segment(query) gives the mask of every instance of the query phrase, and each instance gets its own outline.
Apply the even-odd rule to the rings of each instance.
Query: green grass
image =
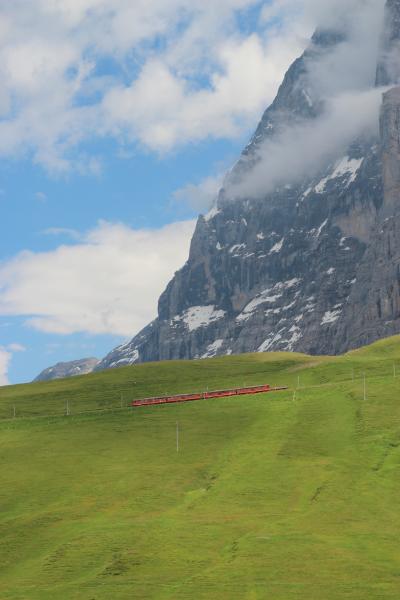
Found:
[[[286,354],[245,355],[205,361],[141,365],[69,380],[0,388],[0,600],[187,600],[398,600],[400,593],[400,338],[393,338],[339,358],[320,358]],[[291,389],[280,393],[135,409],[120,408],[122,402],[148,395],[235,386],[244,383],[288,384]],[[175,423],[180,422],[180,453],[176,452]],[[367,400],[363,399],[363,372],[367,374]],[[62,417],[67,399],[72,415]],[[293,389],[300,379],[300,387],[293,402]],[[398,367],[399,379],[393,377],[393,363]],[[20,418],[12,419],[14,405]]]

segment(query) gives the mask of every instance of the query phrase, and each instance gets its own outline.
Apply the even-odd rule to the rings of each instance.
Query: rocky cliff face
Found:
[[[129,343],[116,349],[101,362],[97,369],[109,368],[144,361],[202,357],[253,351],[301,351],[313,354],[335,354],[400,331],[400,88],[396,87],[400,78],[395,58],[400,38],[400,1],[389,0],[386,9],[386,24],[376,78],[378,85],[392,86],[383,97],[380,121],[380,133],[360,136],[338,154],[329,158],[318,170],[293,182],[290,178],[261,197],[248,196],[232,201],[228,191],[231,185],[241,181],[259,159],[259,149],[265,142],[300,124],[312,123],[324,112],[325,100],[313,85],[309,74],[322,57],[345,42],[345,33],[318,30],[306,52],[290,68],[274,102],[265,113],[255,134],[227,179],[215,206],[208,215],[199,218],[187,262],[170,283],[159,300],[159,317]]]
[[[87,359],[75,360],[76,361],[58,363],[55,365],[46,369],[39,374],[34,381],[36,382],[43,381],[47,381],[69,377],[88,374],[99,364],[99,360],[96,358],[85,358]]]
[[[337,338],[334,349],[338,351],[357,347],[400,332],[400,88],[396,87],[384,94],[380,120],[381,124],[380,151],[382,164],[381,171],[383,191],[383,201],[370,228],[368,243],[357,270],[355,284],[348,297],[342,319],[338,324]]]

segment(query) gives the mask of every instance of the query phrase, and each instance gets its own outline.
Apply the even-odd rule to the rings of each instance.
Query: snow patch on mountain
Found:
[[[237,256],[240,251],[246,248],[246,244],[242,243],[243,244],[236,244],[232,246],[229,250],[230,255],[231,254],[234,254],[234,256]]]
[[[220,350],[224,343],[224,339],[218,339],[208,346],[206,351],[202,356],[201,358],[211,358],[217,355],[218,351]]]
[[[247,321],[256,310],[259,305],[266,304],[274,304],[282,297],[285,290],[289,290],[300,283],[300,279],[295,278],[284,282],[279,282],[273,286],[266,289],[260,293],[246,305],[242,312],[236,317],[236,321],[239,322]],[[274,310],[276,314],[281,311],[290,309],[294,305],[294,301],[292,303]],[[272,311],[274,309],[268,309]]]
[[[194,306],[186,310],[183,315],[177,316],[173,319],[175,323],[182,320],[190,332],[194,331],[202,327],[206,327],[225,316],[225,311],[216,309],[215,305],[209,305],[207,306]]]
[[[350,159],[349,156],[346,156],[336,163],[332,172],[325,177],[314,187],[314,191],[319,194],[325,193],[326,186],[329,181],[337,179],[337,178],[347,176],[348,178],[346,185],[346,188],[355,181],[358,172],[364,159]]]
[[[321,323],[321,325],[325,325],[334,323],[335,322],[339,319],[342,312],[342,308],[338,308],[336,309],[327,311],[323,316]]]
[[[269,252],[269,255],[271,255],[275,253],[279,253],[282,249],[285,238],[283,237],[282,239],[273,246]]]
[[[204,216],[204,220],[207,222],[211,221],[211,220],[221,212],[216,205]]]
[[[132,349],[129,344],[124,345],[119,348],[120,352],[118,360],[114,361],[110,364],[110,368],[133,365],[138,361],[140,356],[137,348]]]

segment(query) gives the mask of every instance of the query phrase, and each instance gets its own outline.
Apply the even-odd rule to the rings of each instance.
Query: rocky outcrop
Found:
[[[397,87],[384,94],[380,120],[381,124],[381,142],[383,165],[384,205],[382,212],[383,217],[396,215],[400,210],[400,102],[400,87]]]
[[[35,382],[43,381],[47,381],[64,378],[87,374],[93,371],[100,361],[96,358],[88,358],[84,359],[68,362],[61,362],[44,370],[36,377]]]
[[[129,343],[115,350],[98,365],[97,370],[143,361],[203,357],[253,351],[301,351],[313,354],[336,354],[400,331],[400,214],[400,95],[393,58],[400,36],[400,1],[389,0],[386,10],[386,31],[376,77],[378,83],[394,87],[384,95],[380,120],[380,132],[359,137],[315,172],[295,181],[290,177],[260,198],[248,197],[233,201],[229,196],[229,185],[239,182],[258,159],[258,147],[296,125],[316,120],[324,111],[324,101],[308,75],[317,61],[343,43],[346,35],[336,32],[320,31],[315,34],[310,47],[290,68],[274,102],[266,111],[252,139],[235,167],[228,175],[215,207],[204,217],[199,218],[187,262],[170,283],[160,299],[158,318]]]

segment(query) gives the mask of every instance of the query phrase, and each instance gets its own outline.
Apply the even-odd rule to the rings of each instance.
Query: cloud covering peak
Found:
[[[252,152],[242,157],[237,168],[226,178],[224,186],[228,197],[263,197],[279,185],[298,182],[301,178],[314,176],[332,160],[344,155],[351,143],[364,136],[376,136],[378,132],[379,110],[383,90],[375,86],[376,69],[380,53],[380,43],[383,27],[384,2],[368,0],[350,2],[345,12],[339,0],[318,7],[314,2],[306,2],[306,11],[317,14],[322,25],[299,63],[293,65],[291,75],[279,92],[277,101],[266,112],[263,120],[267,125],[267,131],[258,135],[252,145]],[[300,99],[307,109],[299,112]]]

